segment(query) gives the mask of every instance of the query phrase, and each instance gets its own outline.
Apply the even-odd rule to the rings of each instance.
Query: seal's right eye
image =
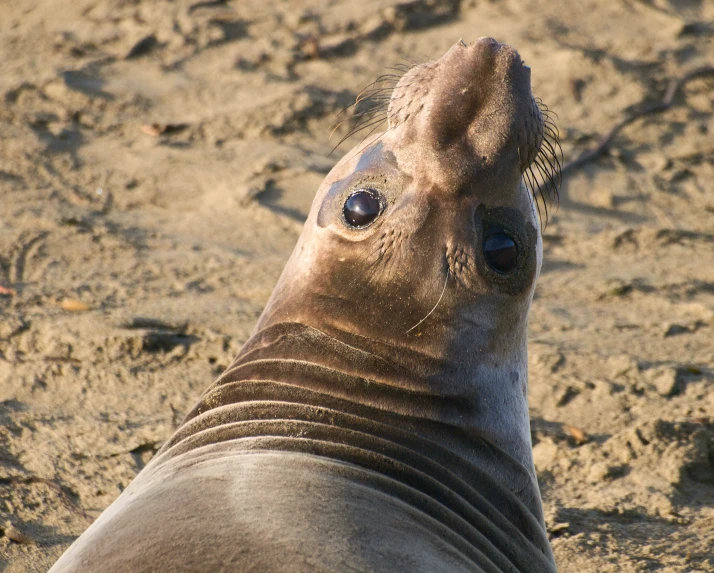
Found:
[[[351,226],[355,228],[363,228],[369,225],[378,217],[382,210],[382,204],[378,191],[371,189],[359,189],[350,195],[345,202],[343,210],[344,220]]]
[[[518,260],[518,248],[515,241],[503,231],[497,231],[487,237],[483,244],[483,250],[486,261],[491,268],[499,273],[506,274],[514,269]]]

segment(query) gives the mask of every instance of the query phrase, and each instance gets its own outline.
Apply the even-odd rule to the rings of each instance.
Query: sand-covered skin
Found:
[[[488,35],[515,45],[532,70],[534,91],[557,113],[566,160],[595,144],[596,136],[642,102],[660,99],[670,79],[714,61],[714,3],[705,1],[484,1],[388,0],[288,2],[275,0],[211,2],[7,0],[0,5],[0,345],[0,571],[42,573],[135,476],[213,379],[228,365],[249,334],[297,238],[317,186],[335,161],[361,138],[356,136],[328,155],[337,140],[327,141],[336,114],[388,66],[441,56],[454,42]],[[559,568],[564,573],[714,571],[714,77],[690,81],[669,112],[637,121],[619,135],[610,154],[567,176],[558,213],[552,214],[544,236],[545,261],[530,319],[530,381],[534,450],[548,524]]]

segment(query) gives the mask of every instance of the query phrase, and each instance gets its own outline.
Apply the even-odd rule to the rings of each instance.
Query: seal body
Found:
[[[252,335],[228,370],[207,390],[179,428],[135,480],[58,561],[51,572],[343,572],[554,572],[555,566],[545,530],[531,450],[527,397],[527,316],[542,258],[539,224],[522,175],[540,151],[544,123],[530,90],[530,72],[513,49],[485,37],[470,46],[459,43],[439,60],[412,68],[396,86],[388,108],[389,129],[348,153],[329,174],[318,191],[302,235]]]

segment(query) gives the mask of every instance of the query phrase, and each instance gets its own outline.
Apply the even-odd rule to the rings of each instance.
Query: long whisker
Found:
[[[543,220],[537,194],[537,188],[535,178],[531,166],[529,166],[523,174],[526,179],[528,187],[530,188],[530,193],[536,206],[538,214],[538,218],[541,223],[541,228],[543,224]]]
[[[353,129],[340,140],[333,148],[330,153],[331,153],[348,138],[358,133],[375,125],[378,127],[387,119],[386,115],[376,120],[372,121],[368,121],[366,125],[362,125],[355,129]]]
[[[340,119],[348,110],[361,104],[368,105],[372,102],[372,106],[352,115],[351,120],[357,120],[355,124],[348,132],[330,151],[330,155],[346,140],[352,136],[364,130],[372,128],[369,132],[368,137],[375,131],[374,125],[379,126],[388,118],[388,110],[391,103],[404,96],[392,98],[394,91],[405,74],[420,63],[411,60],[411,65],[400,63],[386,69],[397,73],[384,73],[360,91],[356,96],[354,102],[341,110],[335,117],[335,124],[331,127],[330,140],[338,128],[349,119],[345,117]],[[405,84],[402,88],[407,89],[410,84]]]
[[[443,289],[439,298],[434,306],[425,317],[412,327],[408,330],[404,333],[407,334],[419,326],[435,311],[442,299],[446,290],[447,285],[450,274],[450,269],[447,268],[447,273]]]
[[[366,141],[382,124],[385,121],[389,121],[388,113],[385,113],[381,121],[378,120],[358,129],[353,129],[351,133],[346,136],[343,140],[351,135],[368,128],[373,125],[375,125],[362,140],[360,145]],[[374,143],[375,143],[393,129],[389,127],[381,134],[377,138]],[[402,110],[409,106],[409,102],[408,102],[394,112],[394,115],[398,115]],[[353,148],[355,155],[360,153],[364,148],[358,147]],[[395,99],[400,99],[404,96],[400,96]]]
[[[547,226],[548,220],[548,203],[559,202],[559,188],[561,184],[562,175],[563,155],[558,128],[553,118],[558,116],[538,97],[533,97],[541,115],[542,137],[541,144],[536,157],[523,174],[526,182],[531,188],[531,193],[538,209],[540,219],[540,205],[542,201],[545,211],[545,217],[541,221],[541,227]]]
[[[354,118],[360,118],[357,124],[353,127],[351,131],[353,131],[358,128],[361,122],[369,121],[375,114],[386,111],[386,107],[382,104],[369,109],[355,114],[350,118],[345,118],[335,123],[333,128],[328,139],[331,139],[335,132],[340,126]],[[360,119],[365,117],[370,116],[366,120]]]
[[[545,214],[545,225],[547,226],[548,221],[549,217],[548,212],[548,202],[543,189],[547,184],[549,177],[541,163],[537,157],[533,163],[540,174],[542,183],[538,187],[538,192],[540,195],[543,202]]]
[[[335,146],[330,153],[332,153],[343,142],[350,137],[366,129],[372,128],[367,135],[362,139],[362,143],[377,129],[382,125],[384,121],[388,120],[388,110],[382,107],[378,111],[385,113],[377,119],[373,120],[374,116],[364,119],[364,118],[345,135]],[[408,103],[396,110],[395,115],[398,115],[404,108],[408,106]],[[400,96],[394,100],[399,99],[404,96]]]
[[[532,188],[529,181],[528,176],[528,167],[522,174],[523,182],[526,187],[528,192],[527,195],[531,204],[532,209],[535,214],[535,199],[532,193]],[[518,151],[519,166],[521,162],[520,146],[519,146]]]

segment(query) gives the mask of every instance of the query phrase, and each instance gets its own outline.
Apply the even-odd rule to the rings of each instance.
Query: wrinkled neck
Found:
[[[323,321],[318,325],[279,321],[280,311],[273,315],[268,314],[236,360],[234,367],[262,360],[295,361],[316,365],[340,376],[334,376],[321,391],[386,414],[395,423],[455,453],[522,496],[524,502],[535,515],[541,516],[540,501],[532,458],[527,399],[527,364],[525,335],[518,345],[508,340],[509,355],[492,347],[498,342],[492,339],[485,345],[458,344],[457,336],[451,349],[413,343],[398,344],[377,335],[364,336],[340,325]],[[297,384],[314,384],[314,373],[311,380],[292,380]]]
[[[247,452],[301,452],[357,468],[365,475],[382,475],[397,490],[415,492],[424,500],[461,516],[473,525],[488,520],[488,531],[481,529],[479,535],[509,551],[514,541],[536,547],[538,557],[552,560],[545,530],[537,485],[531,471],[512,449],[499,447],[477,422],[480,407],[474,401],[440,387],[439,380],[449,381],[450,362],[438,362],[408,349],[391,348],[344,331],[329,333],[295,322],[274,322],[256,331],[234,362],[207,391],[151,463],[154,469],[181,455],[194,456],[221,446],[232,457]]]

